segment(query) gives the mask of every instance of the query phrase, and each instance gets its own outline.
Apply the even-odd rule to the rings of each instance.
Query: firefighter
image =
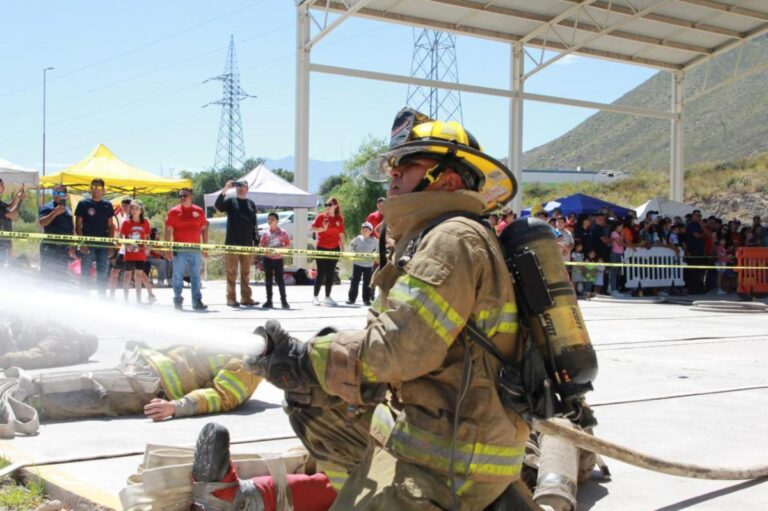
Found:
[[[517,311],[511,279],[494,233],[474,217],[508,201],[516,192],[516,180],[503,164],[483,153],[475,138],[457,122],[438,122],[407,108],[396,116],[388,151],[367,168],[368,176],[383,175],[389,179],[388,198],[382,207],[387,231],[397,242],[385,265],[376,272],[373,282],[381,291],[372,306],[365,329],[348,332],[325,331],[305,344],[286,333],[275,320],[256,330],[269,340],[267,351],[248,360],[254,371],[286,391],[286,410],[295,431],[339,492],[333,510],[485,509],[514,482],[519,480],[529,428],[521,417],[502,406],[495,387],[501,363],[461,333],[467,321],[473,321],[510,362],[522,355]]]
[[[18,377],[18,385],[14,392],[15,398],[35,408],[42,419],[56,420],[88,417],[129,415],[143,413],[155,422],[170,418],[224,412],[235,409],[249,399],[262,379],[245,368],[243,358],[188,346],[176,346],[165,349],[153,349],[138,341],[128,341],[122,353],[120,364],[114,369],[88,371],[52,372],[31,376],[15,368],[5,371],[5,376]]]
[[[3,317],[0,321],[0,368],[19,367],[23,369],[35,369],[71,365],[87,362],[90,356],[94,354],[98,346],[98,341],[96,336],[76,330],[65,325],[50,321],[25,321]]]

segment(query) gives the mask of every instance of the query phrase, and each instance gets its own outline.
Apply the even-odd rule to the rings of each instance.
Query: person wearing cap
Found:
[[[151,304],[157,301],[152,291],[147,274],[143,271],[149,251],[149,246],[138,244],[123,244],[124,254],[124,266],[123,289],[126,302],[128,298],[131,279],[135,282],[136,298],[137,305],[141,303],[141,287],[144,286],[148,293],[148,303]],[[138,242],[149,239],[151,229],[149,221],[144,218],[144,207],[142,201],[136,199],[131,202],[129,209],[129,217],[123,220],[120,230],[120,238],[131,240]]]
[[[516,219],[516,215],[511,208],[503,208],[501,212],[501,217],[499,223],[495,226],[495,230],[498,235],[511,223]]]
[[[374,259],[370,257],[369,258],[356,260],[353,263],[353,272],[350,285],[347,304],[351,305],[356,302],[361,276],[363,285],[362,293],[363,303],[367,306],[371,306],[371,290],[370,283],[373,270],[373,265]],[[366,254],[376,253],[378,248],[378,240],[372,236],[374,229],[372,223],[365,221],[361,227],[361,234],[356,237],[350,242],[349,247],[350,251],[355,253]]]
[[[462,332],[467,322],[472,319],[503,355],[512,359],[523,348],[513,286],[497,238],[479,216],[511,200],[518,186],[508,167],[483,152],[475,138],[457,122],[439,122],[411,109],[403,109],[395,119],[388,151],[365,167],[368,179],[389,180],[388,195],[381,211],[395,243],[393,252],[372,279],[379,289],[364,329],[341,332],[329,327],[304,344],[282,329],[278,322],[270,321],[256,331],[267,338],[268,350],[249,359],[252,370],[285,391],[285,407],[292,427],[339,492],[333,510],[426,509],[484,510],[512,485],[518,486],[529,428],[523,418],[503,406],[496,391],[501,363],[475,342],[468,342]]]
[[[367,216],[366,221],[371,224],[373,231],[373,237],[378,239],[381,229],[383,220],[382,207],[386,199],[383,197],[379,197],[376,202],[376,211],[372,212]]]
[[[71,210],[67,204],[67,187],[61,183],[54,187],[52,201],[47,203],[40,207],[38,215],[38,222],[45,234],[62,235],[74,235],[74,218]],[[54,282],[68,279],[68,266],[70,259],[74,258],[74,248],[67,245],[43,242],[40,245],[40,268],[45,277]]]

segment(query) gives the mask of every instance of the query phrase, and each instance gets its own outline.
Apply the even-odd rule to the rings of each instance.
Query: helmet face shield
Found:
[[[390,173],[392,169],[402,164],[405,158],[411,156],[422,155],[430,158],[430,154],[425,154],[424,148],[416,147],[404,147],[402,148],[388,151],[377,157],[370,160],[364,165],[362,173],[363,177],[368,180],[374,182],[387,182],[390,178]]]

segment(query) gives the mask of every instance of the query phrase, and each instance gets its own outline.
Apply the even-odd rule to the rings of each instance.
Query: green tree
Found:
[[[252,158],[252,157],[247,159],[243,165],[242,170],[241,168],[243,174],[246,174],[260,165],[264,164],[266,160],[262,157]]]
[[[286,169],[280,168],[271,169],[273,173],[290,183],[294,183],[294,172]]]
[[[346,176],[343,174],[335,174],[337,175],[332,175],[324,179],[320,185],[318,194],[323,197],[330,195],[335,188],[341,185],[345,182]]]

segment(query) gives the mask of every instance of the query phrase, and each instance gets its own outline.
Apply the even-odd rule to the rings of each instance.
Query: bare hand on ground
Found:
[[[144,412],[146,416],[154,421],[161,421],[173,416],[175,412],[175,408],[172,402],[165,400],[157,398],[151,400],[151,402],[144,407]]]

